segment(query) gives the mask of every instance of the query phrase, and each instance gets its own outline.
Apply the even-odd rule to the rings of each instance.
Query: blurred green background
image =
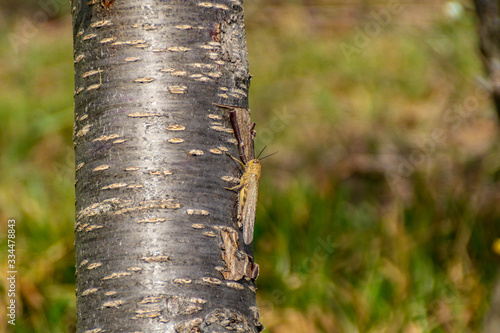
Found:
[[[256,230],[256,261],[261,265],[258,299],[264,325],[272,333],[291,332],[480,332],[491,300],[499,259],[493,246],[499,232],[500,204],[500,149],[498,139],[498,122],[490,99],[478,49],[477,22],[471,1],[323,0],[246,0],[245,5],[250,68],[253,75],[250,104],[257,127],[257,147],[280,153],[264,161]],[[0,255],[6,259],[7,219],[17,219],[18,296],[23,309],[16,322],[16,332],[73,332],[75,324],[73,225],[74,211],[72,130],[73,114],[73,82],[72,33],[67,0],[7,0],[0,7]],[[6,261],[0,261],[0,331],[6,330]]]

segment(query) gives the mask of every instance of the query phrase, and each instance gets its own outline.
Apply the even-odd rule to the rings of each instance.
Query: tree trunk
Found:
[[[491,81],[491,89],[497,113],[500,119],[500,16],[498,0],[476,0],[474,1],[479,20],[479,35],[482,59]]]
[[[224,152],[237,156],[236,140],[230,123],[228,110],[212,104],[236,105],[247,109],[249,80],[242,7],[240,0],[215,0],[207,3],[190,0],[74,0],[72,4],[75,72],[75,120],[76,206],[77,332],[258,332],[263,329],[258,320],[254,279],[257,265],[253,264],[253,244],[245,245],[236,218],[236,193],[225,189],[238,184],[239,167]]]
[[[500,120],[500,16],[498,0],[474,0],[476,10],[479,20],[479,36],[481,52],[483,63],[486,69],[491,82],[491,90],[497,114]],[[490,302],[490,308],[485,316],[482,333],[493,333],[498,332],[500,321],[500,277],[497,277]]]

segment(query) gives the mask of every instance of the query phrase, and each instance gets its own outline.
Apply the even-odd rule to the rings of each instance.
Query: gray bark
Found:
[[[248,107],[249,76],[245,40],[242,3],[238,0],[216,0],[208,2],[189,0],[74,0],[72,4],[75,72],[75,126],[74,135],[76,174],[76,202],[77,332],[257,332],[263,329],[258,320],[254,279],[256,267],[253,263],[253,244],[245,246],[236,219],[236,193],[224,189],[237,183],[240,170],[224,152],[237,156],[238,152],[227,109],[216,107],[213,103]]]

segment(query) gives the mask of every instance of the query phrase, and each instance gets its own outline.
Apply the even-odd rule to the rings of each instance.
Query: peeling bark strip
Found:
[[[253,258],[244,252],[239,250],[238,237],[237,231],[231,228],[224,227],[220,228],[222,242],[221,247],[223,248],[222,257],[227,267],[221,272],[226,280],[231,280],[238,281],[244,278],[248,280],[251,279],[256,280],[259,272],[259,265],[253,262]]]
[[[256,305],[255,283],[258,267],[253,261],[252,247],[241,245],[232,220],[235,194],[224,189],[229,182],[237,182],[238,169],[224,154],[243,150],[247,161],[253,159],[253,141],[240,145],[235,139],[228,112],[214,105],[240,105],[246,111],[249,79],[241,0],[218,0],[209,2],[190,0],[157,1],[153,0],[74,0],[72,4],[74,44],[75,88],[75,122],[74,133],[76,176],[76,220],[75,225],[77,265],[77,332],[116,332],[120,331],[163,332],[258,332],[262,330]],[[241,137],[247,137],[247,126],[241,129],[244,120],[239,120]]]
[[[254,159],[255,159],[254,146],[254,140],[256,132],[254,131],[255,123],[251,122],[249,109],[228,105],[214,103],[215,106],[230,110],[229,113],[232,126],[238,144],[238,148],[241,161],[245,164]]]

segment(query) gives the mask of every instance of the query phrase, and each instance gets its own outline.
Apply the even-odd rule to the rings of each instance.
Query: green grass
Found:
[[[73,190],[74,168],[72,145],[71,141],[73,116],[72,112],[73,70],[71,46],[71,28],[67,19],[50,22],[39,27],[39,31],[15,52],[12,47],[2,48],[0,72],[0,117],[2,124],[0,143],[2,150],[0,164],[0,217],[4,222],[9,218],[16,218],[16,259],[18,267],[18,302],[21,306],[16,323],[15,332],[70,332],[75,320],[75,291],[73,232],[74,210],[74,194]],[[21,27],[14,24],[2,26],[2,45],[11,45],[8,36],[19,32]],[[2,257],[6,257],[6,224],[0,223]],[[6,302],[5,281],[3,277],[0,285],[1,303]],[[6,263],[2,260],[2,278],[7,270]],[[0,331],[5,331],[6,323],[0,319]],[[4,305],[0,311],[2,318],[6,318]]]
[[[248,46],[253,77],[250,103],[257,126],[257,150],[266,145],[278,154],[264,161],[257,220],[255,257],[261,268],[258,297],[264,323],[270,332],[479,332],[489,303],[490,291],[497,275],[498,256],[490,248],[499,233],[498,183],[500,166],[497,123],[492,106],[477,82],[483,71],[478,54],[473,12],[466,12],[460,20],[452,20],[429,8],[427,24],[406,24],[407,8],[349,62],[340,49],[341,43],[353,43],[357,28],[368,22],[362,19],[338,26],[333,19],[326,26],[314,25],[321,20],[301,1],[257,0],[246,3]],[[44,25],[16,54],[11,48],[0,48],[0,147],[0,219],[16,218],[22,313],[16,324],[16,332],[69,332],[74,330],[75,312],[74,296],[72,110],[73,83],[70,22],[65,15]],[[0,42],[7,46],[9,33],[19,31],[14,19],[0,26]],[[0,247],[4,257],[6,225],[0,223]],[[0,302],[5,302],[5,278],[0,279]],[[7,272],[2,261],[0,276]],[[3,304],[0,308],[1,319],[5,317]],[[470,109],[470,101],[478,102]]]

